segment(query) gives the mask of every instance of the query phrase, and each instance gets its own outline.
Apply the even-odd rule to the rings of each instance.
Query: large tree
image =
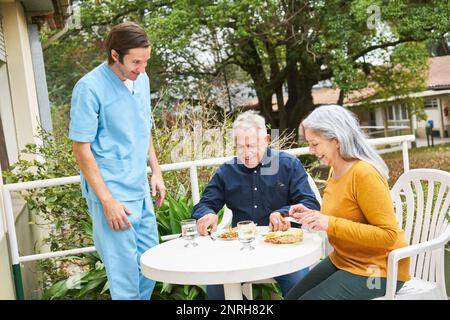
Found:
[[[156,45],[173,63],[171,69],[179,74],[213,75],[225,70],[228,65],[237,65],[250,76],[258,99],[260,110],[273,127],[295,132],[301,120],[314,106],[311,91],[313,86],[324,80],[330,80],[341,89],[342,97],[351,90],[363,88],[376,77],[370,76],[374,71],[374,63],[392,63],[389,52],[399,51],[399,56],[405,44],[441,38],[449,29],[449,0],[417,1],[329,0],[325,1],[309,0],[242,0],[236,1],[178,0],[149,14],[148,19],[149,28],[156,40]],[[219,50],[221,59],[209,65],[199,52]],[[423,46],[407,47],[405,57],[423,56],[419,53],[411,56],[412,47],[423,51]],[[278,111],[274,112],[271,106],[275,98]],[[419,78],[425,74],[416,74]],[[417,63],[424,63],[421,58]]]
[[[393,66],[400,62],[390,60],[392,52],[398,51],[397,57],[404,53],[405,59],[423,56],[419,53],[411,54],[412,47],[423,51],[423,46],[404,46],[413,43],[442,39],[449,29],[449,0],[392,0],[388,1],[374,0],[157,0],[150,1],[105,0],[81,0],[82,31],[73,30],[67,34],[86,45],[89,41],[102,39],[109,26],[127,19],[137,20],[148,30],[154,44],[154,52],[160,58],[158,72],[171,82],[182,79],[190,83],[200,82],[220,76],[227,82],[227,74],[231,71],[242,70],[249,78],[255,90],[260,110],[273,128],[296,132],[300,121],[314,106],[311,91],[315,84],[328,80],[341,89],[340,102],[352,90],[362,88],[375,79],[374,73],[389,69],[377,68],[372,64],[388,63]],[[272,106],[273,98],[276,102],[278,111],[274,112]],[[423,63],[423,59],[417,59],[418,63]],[[79,50],[85,50],[83,44]]]

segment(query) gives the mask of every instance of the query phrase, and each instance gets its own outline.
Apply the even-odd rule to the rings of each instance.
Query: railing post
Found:
[[[402,144],[402,152],[403,158],[404,172],[406,172],[410,170],[409,163],[408,146],[408,141],[403,141]]]
[[[200,195],[199,190],[198,179],[197,166],[194,165],[190,167],[190,177],[192,196],[193,200],[193,204],[196,205],[200,200]]]
[[[10,251],[12,262],[12,267],[15,287],[16,295],[17,300],[24,300],[24,294],[19,256],[18,246],[15,225],[14,216],[11,198],[11,192],[4,187],[2,187],[3,200],[5,209],[5,216],[7,225],[7,229]]]

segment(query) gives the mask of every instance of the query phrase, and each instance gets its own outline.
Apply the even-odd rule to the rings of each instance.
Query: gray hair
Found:
[[[249,110],[239,115],[235,120],[233,124],[233,134],[235,135],[236,130],[240,129],[243,130],[256,129],[261,132],[260,135],[267,135],[266,123],[264,118],[255,111]]]
[[[389,170],[383,159],[380,157],[372,146],[367,143],[365,134],[360,129],[359,122],[355,114],[343,107],[338,105],[325,105],[317,108],[307,117],[303,121],[301,125],[303,130],[308,129],[313,130],[323,138],[328,139],[337,139],[339,146],[339,152],[342,158],[347,160],[354,159],[359,159],[370,163],[384,178],[389,179]]]

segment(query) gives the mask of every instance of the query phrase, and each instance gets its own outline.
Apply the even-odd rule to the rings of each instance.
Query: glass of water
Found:
[[[195,239],[198,235],[197,227],[195,219],[185,219],[187,220],[182,220],[181,223],[182,236],[184,240],[188,241],[188,243],[184,245],[186,246],[184,247],[195,247],[198,245],[195,241]]]
[[[251,246],[251,243],[255,240],[256,232],[256,224],[252,221],[242,221],[237,223],[238,231],[238,239],[243,245],[240,250],[252,250],[255,248]]]

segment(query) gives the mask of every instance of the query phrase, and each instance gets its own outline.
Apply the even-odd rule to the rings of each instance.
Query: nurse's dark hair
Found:
[[[113,27],[109,33],[106,39],[105,44],[105,48],[107,52],[108,56],[108,63],[111,64],[115,62],[112,58],[111,51],[113,48],[119,55],[119,61],[123,64],[123,57],[127,54],[129,49],[140,48],[146,48],[151,46],[150,42],[146,33],[144,29],[135,22],[128,21],[119,24]]]

